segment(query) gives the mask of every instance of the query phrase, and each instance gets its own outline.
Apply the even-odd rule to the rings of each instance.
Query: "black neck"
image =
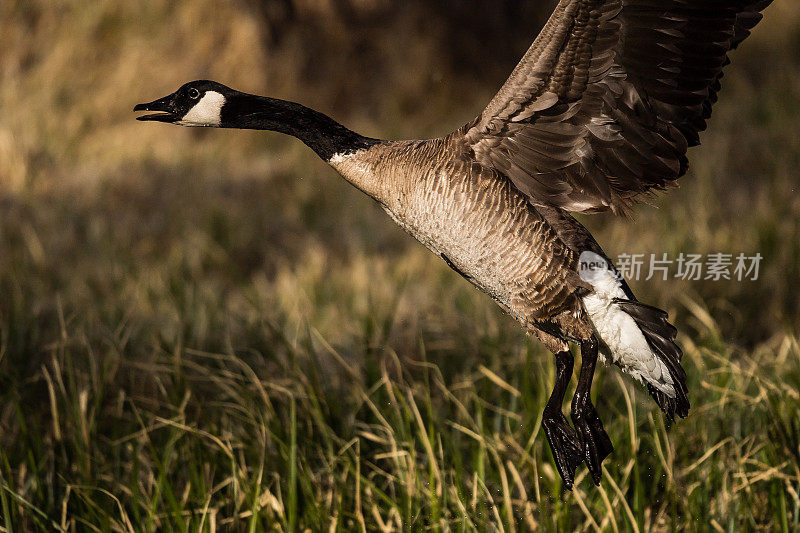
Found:
[[[364,137],[352,131],[324,114],[293,102],[242,93],[237,93],[226,97],[226,102],[222,109],[220,126],[228,128],[268,130],[291,135],[299,139],[317,153],[323,160],[328,161],[335,155],[349,153],[372,146],[377,140]]]

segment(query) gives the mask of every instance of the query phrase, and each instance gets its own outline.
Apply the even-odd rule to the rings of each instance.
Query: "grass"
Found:
[[[784,43],[798,42],[800,11],[780,0],[736,59],[703,147],[692,152],[693,169],[680,190],[658,200],[659,210],[642,207],[633,221],[585,217],[609,253],[760,252],[765,258],[760,280],[748,283],[661,281],[632,283],[642,299],[670,310],[679,327],[693,408],[689,418],[668,427],[645,392],[613,369],[600,368],[595,384],[598,409],[616,448],[597,489],[582,468],[574,492],[564,492],[539,423],[554,376],[552,357],[491,302],[392,225],[378,208],[337,179],[298,144],[273,135],[144,127],[130,118],[130,104],[164,94],[182,81],[207,74],[236,86],[333,106],[335,99],[293,70],[292,41],[269,57],[252,49],[260,24],[236,5],[150,3],[147,8],[110,1],[68,4],[59,14],[36,2],[12,2],[0,8],[0,117],[0,225],[0,526],[1,530],[128,531],[377,531],[406,530],[505,531],[800,530],[800,203],[796,196],[800,143],[796,132],[800,95],[796,74],[800,56]],[[351,113],[349,121],[369,134],[443,134],[432,117],[469,118],[491,94],[494,82],[467,90],[398,68],[400,82],[372,120]],[[420,61],[436,53],[421,48],[410,51]],[[207,65],[209,50],[218,50],[219,60]],[[268,84],[251,73],[271,72]],[[371,86],[364,77],[351,90]]]

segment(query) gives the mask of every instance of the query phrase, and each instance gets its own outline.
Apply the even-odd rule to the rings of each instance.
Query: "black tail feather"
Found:
[[[676,328],[668,322],[668,314],[662,310],[642,303],[635,300],[624,300],[620,299],[615,302],[637,323],[653,353],[665,364],[673,380],[676,396],[673,398],[645,382],[648,391],[669,420],[674,420],[675,416],[687,417],[690,407],[686,382],[686,374],[680,363],[683,355],[681,350],[674,341],[677,333]]]

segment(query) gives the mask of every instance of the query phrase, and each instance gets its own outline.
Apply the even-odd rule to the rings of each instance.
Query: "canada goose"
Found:
[[[564,485],[571,490],[576,468],[585,461],[596,484],[600,482],[602,461],[614,450],[589,396],[598,355],[641,381],[668,418],[688,416],[689,404],[681,350],[675,343],[676,331],[663,311],[639,302],[594,238],[570,213],[626,212],[641,197],[672,186],[687,172],[687,148],[697,145],[716,98],[728,53],[746,38],[771,0],[561,0],[545,27],[487,108],[474,120],[445,137],[430,140],[390,141],[367,138],[350,130],[325,115],[296,103],[243,93],[212,81],[191,81],[164,98],[135,106],[133,110],[157,112],[136,118],[189,126],[271,130],[298,137],[352,184],[379,202],[392,219],[469,281],[490,296],[555,355],[557,371],[553,392],[545,407],[542,424]],[[582,361],[571,409],[572,427],[562,412],[562,402],[574,368],[569,343],[580,345]]]

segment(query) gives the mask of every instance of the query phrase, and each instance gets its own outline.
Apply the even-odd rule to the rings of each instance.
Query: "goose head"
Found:
[[[184,84],[178,90],[171,94],[148,103],[137,104],[133,111],[152,111],[157,113],[138,116],[136,120],[145,121],[155,121],[175,124],[185,126],[208,127],[222,127],[223,119],[222,114],[223,108],[235,91],[217,82],[206,80],[199,80]]]
[[[355,133],[324,114],[294,102],[240,92],[214,81],[200,80],[187,83],[171,94],[151,102],[136,105],[133,110],[155,112],[136,117],[141,121],[154,121],[186,126],[265,130],[291,135],[301,140],[327,162],[337,154],[349,153],[372,146],[378,142]]]

